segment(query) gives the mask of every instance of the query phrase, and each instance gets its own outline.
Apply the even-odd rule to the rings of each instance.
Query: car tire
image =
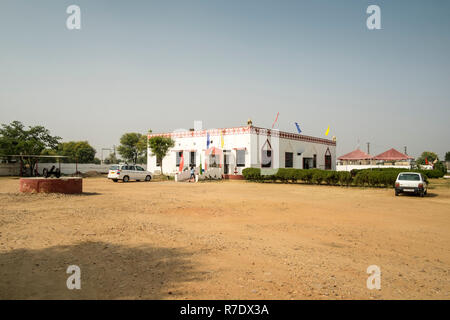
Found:
[[[151,180],[151,176],[149,175],[148,174],[145,178],[145,181],[148,182]]]
[[[427,195],[427,190],[425,190],[424,193],[424,195]]]
[[[420,191],[420,194],[419,192],[420,197],[424,197],[424,191]]]
[[[129,180],[129,176],[124,176],[122,180],[124,181],[122,182],[128,182]]]
[[[397,191],[395,191],[395,196],[399,196],[399,192]]]

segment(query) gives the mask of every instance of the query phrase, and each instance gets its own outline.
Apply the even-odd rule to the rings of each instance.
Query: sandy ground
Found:
[[[393,190],[299,185],[263,184],[235,181],[197,183],[151,182],[114,183],[103,178],[84,178],[84,195],[18,194],[18,178],[0,178],[0,298],[89,299],[435,299],[450,299],[450,183],[437,185],[426,198],[407,196],[395,197]],[[68,265],[78,265],[81,269],[81,290],[68,290],[66,285]],[[378,265],[381,270],[381,290],[369,290],[366,286],[368,265]]]

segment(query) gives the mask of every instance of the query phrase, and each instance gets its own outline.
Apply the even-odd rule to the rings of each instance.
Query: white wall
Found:
[[[20,167],[19,163],[0,163],[0,176],[18,176],[20,173]]]
[[[303,157],[312,157],[315,153],[317,156],[317,168],[325,169],[325,153],[329,148],[331,155],[331,166],[332,170],[336,170],[336,146],[321,142],[301,141],[290,138],[279,138],[275,133],[268,137],[264,128],[258,134],[254,132],[237,134],[228,134],[223,136],[224,144],[222,149],[220,133],[214,134],[210,133],[211,146],[221,149],[230,150],[230,161],[229,172],[233,173],[235,168],[236,154],[236,148],[245,148],[245,167],[238,167],[238,174],[241,174],[242,170],[247,167],[261,167],[261,150],[267,139],[270,141],[273,155],[272,162],[272,168],[284,168],[285,164],[285,152],[294,152],[294,168],[303,168]],[[172,136],[175,142],[175,146],[171,149],[163,160],[163,169],[165,174],[174,174],[179,171],[176,165],[176,152],[183,150],[184,160],[184,167],[189,167],[190,150],[196,150],[196,168],[200,163],[200,154],[203,168],[205,163],[206,137],[203,135],[205,131],[197,132],[190,132],[183,137]],[[148,149],[148,166],[150,172],[160,171],[162,169],[156,166],[156,157]],[[296,155],[301,152],[300,156]]]
[[[196,151],[196,167],[199,167],[201,161],[204,170],[205,164],[205,151],[207,146],[206,141],[206,136],[201,136],[197,137],[190,137],[172,138],[175,142],[175,146],[169,150],[166,156],[163,160],[163,169],[165,174],[174,174],[178,172],[178,167],[176,167],[176,152],[183,150],[184,162],[184,167],[190,166],[190,151]],[[223,149],[231,151],[230,164],[230,171],[233,172],[234,170],[236,155],[236,151],[232,148],[246,148],[246,166],[250,166],[249,150],[250,148],[250,134],[238,134],[234,135],[223,135],[224,143]],[[156,165],[156,156],[152,154],[150,149],[148,149],[148,157],[147,164],[150,172],[160,171],[162,168]],[[221,139],[220,134],[210,134],[210,140],[213,140],[209,147],[215,147],[221,149]],[[239,172],[243,169],[242,168],[238,168]]]
[[[337,165],[336,167],[336,171],[350,171],[354,169],[360,170],[364,169],[383,168],[399,168],[410,169],[410,166],[406,165],[401,166],[399,165],[396,166],[392,165]]]
[[[0,163],[0,176],[18,176],[20,173],[20,163]],[[95,171],[101,173],[107,173],[111,165],[85,164],[78,164],[77,167],[79,172],[84,173],[91,171]],[[61,163],[61,173],[69,175],[76,172],[76,163]],[[44,168],[50,169],[54,164],[56,168],[60,168],[58,163],[38,163],[38,171],[41,176]],[[141,165],[144,169],[148,166],[144,165]]]

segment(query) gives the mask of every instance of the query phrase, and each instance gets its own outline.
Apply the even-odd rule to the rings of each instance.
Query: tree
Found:
[[[91,163],[93,163],[95,159],[96,150],[86,141],[70,141],[59,144],[58,149],[58,154],[63,156],[67,156],[69,158],[64,158],[65,162]]]
[[[448,151],[445,155],[445,161],[450,161],[450,151]]]
[[[58,156],[57,150],[51,149],[45,149],[41,151],[41,155],[44,156]],[[54,163],[56,158],[48,157],[44,157],[46,158],[40,158],[39,161],[41,163]]]
[[[175,143],[175,141],[170,138],[169,138],[157,136],[149,139],[148,140],[148,144],[151,151],[157,158],[157,162],[160,162],[161,166],[161,174],[163,174],[163,168],[162,163],[163,158],[167,155],[168,150],[173,147],[174,147]]]
[[[435,159],[439,160],[437,154],[433,152],[425,151],[421,154],[421,155],[416,161],[417,164],[420,165],[425,165],[427,160],[429,164],[432,164]]]
[[[48,149],[56,149],[60,139],[60,137],[51,135],[49,130],[42,126],[29,126],[27,130],[24,125],[19,121],[14,121],[9,124],[2,124],[0,131],[0,154],[8,156],[9,155],[21,155],[20,158],[21,164],[28,164],[30,171],[30,175],[34,176],[34,168],[38,158],[28,157],[24,155],[40,155],[43,150]]]
[[[119,164],[117,163],[121,162],[121,160],[117,158],[117,157],[115,153],[111,153],[109,156],[104,159],[104,163],[107,164]]]
[[[146,143],[147,137],[139,133],[126,133],[122,135],[120,141],[120,145],[117,150],[122,157],[127,161],[135,163],[137,162],[138,158],[144,155],[147,147],[147,141]]]

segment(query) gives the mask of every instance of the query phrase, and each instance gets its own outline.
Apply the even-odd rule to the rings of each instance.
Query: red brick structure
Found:
[[[244,180],[244,179],[243,175],[238,175],[228,174],[224,174],[223,177],[223,179],[236,180]]]
[[[19,184],[19,191],[26,193],[55,193],[74,194],[78,194],[82,193],[82,178],[75,178],[69,177],[71,178],[21,178]]]

